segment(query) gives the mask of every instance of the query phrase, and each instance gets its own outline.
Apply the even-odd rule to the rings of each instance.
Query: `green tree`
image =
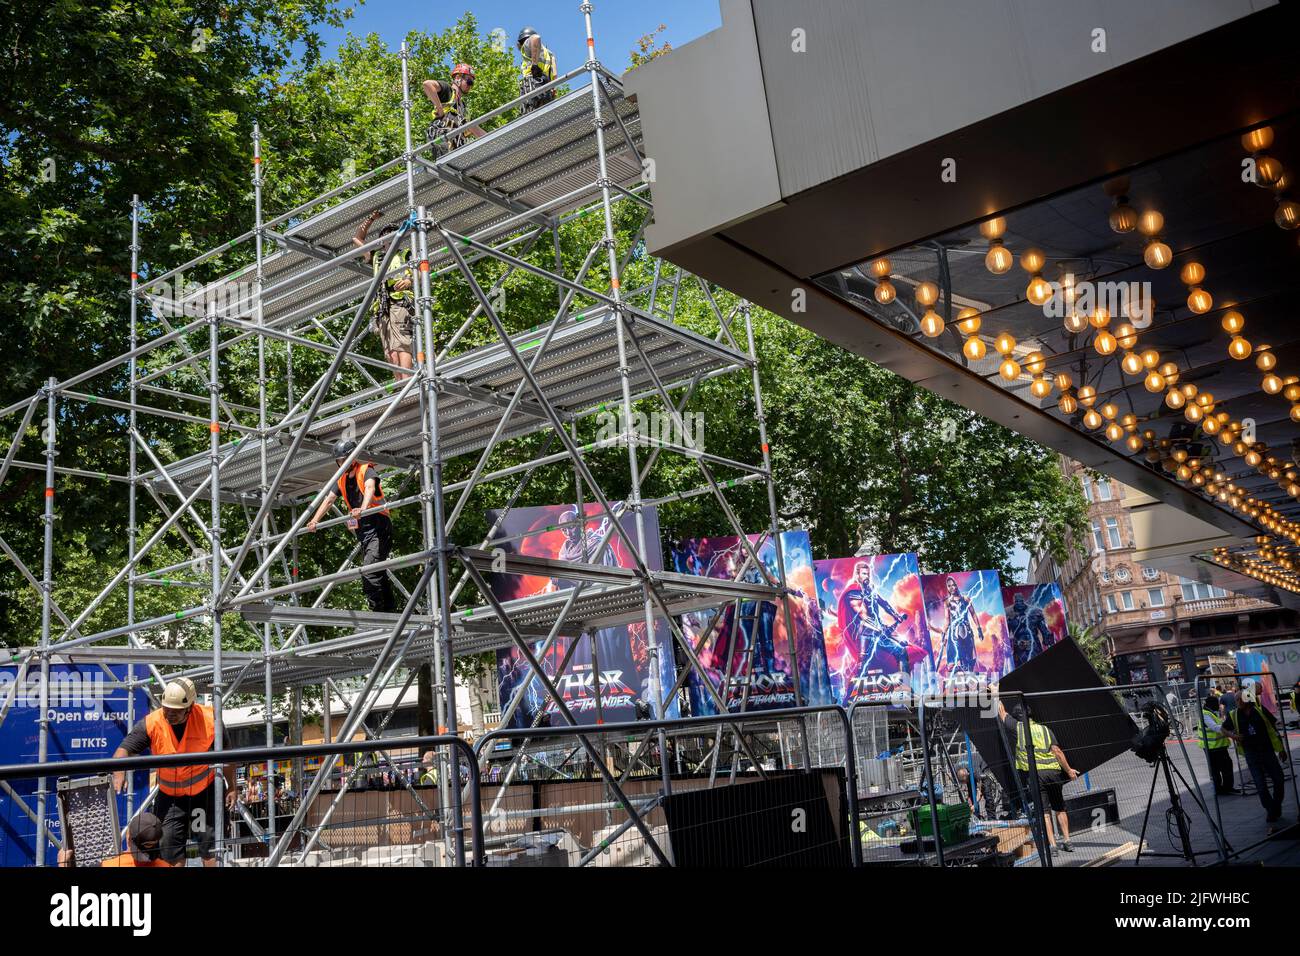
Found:
[[[1113,662],[1109,654],[1107,637],[1104,633],[1096,630],[1091,626],[1085,626],[1071,620],[1067,625],[1068,636],[1080,649],[1096,672],[1108,683],[1112,684],[1116,681],[1113,672]]]
[[[322,57],[315,28],[345,16],[327,0],[291,3],[158,1],[142,12],[125,3],[60,3],[4,22],[4,50],[23,51],[3,66],[10,94],[0,103],[7,258],[0,274],[0,292],[18,308],[0,390],[5,404],[31,394],[51,375],[60,379],[126,349],[129,197],[138,192],[148,212],[142,231],[144,281],[252,226],[250,143],[255,120],[263,130],[264,205],[270,216],[297,206],[400,154],[403,147],[399,57],[373,36],[348,38],[334,59]],[[1069,534],[1082,541],[1084,505],[1077,485],[1063,480],[1052,453],[772,315],[755,309],[753,318],[781,523],[809,528],[819,556],[844,556],[863,546],[884,551],[917,550],[926,569],[992,568],[1007,571],[1014,545],[1041,543],[1063,559]],[[59,478],[55,598],[74,616],[126,560],[126,493],[121,483]],[[478,72],[470,110],[480,116],[517,95],[513,51],[497,49],[469,13],[442,34],[408,33],[412,85],[421,108],[417,139],[428,117],[417,84],[465,60]],[[701,383],[687,411],[702,413],[707,450],[743,462],[759,458],[750,376],[742,372]],[[124,416],[104,409],[65,402],[60,413],[59,462],[119,474],[125,471]],[[41,554],[41,483],[37,472],[15,472],[7,478],[0,531],[36,568]],[[11,644],[33,645],[39,635],[39,598],[9,561],[0,564],[0,630]],[[555,287],[520,270],[506,280],[503,319],[513,331],[547,322],[555,311]],[[731,533],[725,515],[708,495],[661,508],[663,539]],[[140,585],[138,618],[161,616],[202,599],[202,567],[169,574],[180,586]],[[207,449],[208,431],[199,423],[149,420],[148,441],[164,462]],[[250,343],[229,348],[221,360],[227,402],[257,405],[257,354]],[[573,500],[573,469],[564,463],[534,469],[520,506]],[[304,536],[298,560],[303,578],[334,570],[350,547],[346,535]],[[447,280],[434,286],[438,339],[443,342],[475,305],[464,282]],[[702,483],[694,462],[666,454],[642,490],[648,496],[671,495]],[[455,531],[456,543],[477,545],[485,533],[484,509],[501,506],[502,484],[475,490]],[[600,216],[570,222],[561,234],[562,272],[572,275],[602,231]],[[678,290],[678,321],[712,336],[718,324],[702,291],[688,279]],[[589,459],[597,479],[614,500],[629,494],[626,451],[612,448]],[[746,530],[768,527],[767,493],[758,483],[735,489],[734,509]],[[268,397],[274,409],[289,406],[287,353],[268,345]],[[330,356],[294,349],[295,397],[325,369]],[[206,346],[206,329],[143,360],[145,370],[160,368]],[[173,534],[145,564],[145,572],[173,565],[190,557],[190,543]],[[200,649],[211,638],[203,621],[189,621],[157,637]],[[490,468],[536,456],[545,438],[533,435],[495,453]],[[226,647],[258,648],[259,634],[232,614],[223,620]],[[204,396],[208,369],[202,362],[170,377],[167,387]],[[198,281],[250,262],[246,244],[194,271]],[[621,203],[614,218],[621,251],[631,242],[641,216],[633,203]],[[421,548],[419,521],[399,511],[395,554]],[[91,617],[83,630],[115,626],[126,619],[120,592]],[[634,258],[623,278],[625,289],[648,284],[656,265],[645,256]],[[112,397],[126,394],[121,371],[92,380],[83,389]],[[141,494],[141,541],[161,522],[157,511]],[[206,411],[180,399],[150,394],[155,407],[201,414]],[[331,594],[334,606],[360,606],[360,588],[350,583]],[[485,286],[503,274],[502,264],[484,260],[472,269]],[[228,543],[246,519],[242,508],[223,508]],[[448,462],[446,481],[465,479],[474,463],[467,456]],[[345,395],[364,386],[358,373],[346,369],[332,394]],[[587,278],[593,290],[608,286],[608,269],[600,255]],[[467,349],[494,338],[482,320],[461,343]],[[524,257],[551,269],[554,253],[547,241]],[[39,417],[27,434],[26,458],[38,458]],[[663,51],[653,38],[632,55],[634,64]],[[467,657],[456,670],[475,674],[492,661]],[[146,340],[164,330],[158,322],[141,317]],[[580,424],[579,440],[592,441],[598,424]],[[57,176],[42,180],[43,161],[52,156]],[[718,304],[728,312],[737,300],[723,292]],[[579,295],[575,312],[596,301]],[[459,604],[477,601],[467,587]]]
[[[667,28],[665,24],[660,24],[656,29],[639,37],[637,43],[637,49],[630,52],[630,67],[635,68],[647,62],[672,50],[671,44],[666,41],[660,41],[660,36]]]

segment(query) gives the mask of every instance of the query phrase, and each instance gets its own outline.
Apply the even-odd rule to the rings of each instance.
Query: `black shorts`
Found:
[[[162,823],[161,857],[164,861],[174,864],[184,861],[187,842],[192,836],[197,843],[202,859],[211,859],[214,853],[216,816],[215,796],[216,786],[210,786],[198,794],[187,796],[171,796],[159,791],[155,799],[153,811]]]
[[[1065,811],[1063,792],[1063,788],[1068,779],[1063,771],[1058,769],[1038,771],[1040,789],[1052,811],[1061,812]]]

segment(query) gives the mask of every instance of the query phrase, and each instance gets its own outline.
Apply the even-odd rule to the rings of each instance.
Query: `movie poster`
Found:
[[[583,634],[563,675],[556,673],[574,637],[559,637],[542,656],[540,639],[531,646],[579,725],[636,720],[638,700],[653,714],[657,710],[650,690],[649,647],[644,621],[597,629],[593,634]],[[598,559],[594,554],[610,523],[597,502],[585,505],[586,520],[580,525],[575,504],[510,509],[496,533],[498,545],[508,552],[576,562],[628,568],[636,566],[631,552],[616,531]],[[523,700],[506,727],[531,727],[541,713],[541,726],[565,726],[565,720],[517,647],[497,651],[498,691],[503,709],[521,684],[528,683]],[[499,573],[490,575],[490,583],[498,599],[509,600],[572,588],[576,580]],[[654,624],[662,652],[659,679],[664,694],[676,682],[668,629],[661,619]],[[643,510],[647,539],[647,566],[660,571],[662,562],[656,509],[648,507]],[[632,542],[637,541],[635,516],[626,513],[620,521]],[[664,711],[668,719],[679,715],[675,696]],[[494,527],[502,512],[488,510],[488,524]]]
[[[716,613],[724,615],[697,656],[728,712],[796,707],[796,685],[804,705],[833,704],[808,532],[788,531],[780,534],[788,587],[793,594],[785,600],[793,626],[796,660],[792,661],[785,611],[779,602],[739,601],[739,628],[734,601],[721,610],[696,611],[682,617],[683,634],[693,643],[708,629]],[[747,549],[735,536],[684,540],[673,548],[672,559],[676,572],[763,584],[763,575],[751,561],[746,569]],[[715,715],[720,711],[697,673],[692,671],[687,685],[693,716]],[[775,541],[767,534],[747,537],[772,579],[779,579]]]
[[[1281,717],[1281,711],[1277,695],[1276,683],[1264,654],[1258,651],[1234,651],[1237,673],[1260,675],[1252,677],[1244,677],[1239,682],[1242,689],[1250,685],[1256,686],[1259,704],[1276,717]]]
[[[836,702],[846,707],[856,701],[886,701],[906,690],[914,667],[928,660],[930,652],[916,554],[906,553],[890,555],[874,555],[816,561],[814,565],[829,674]]]
[[[1059,585],[1055,582],[1044,583],[1003,587],[1002,595],[1008,629],[1013,649],[1013,668],[1021,666],[1055,644],[1068,637],[1063,597]]]
[[[986,570],[921,576],[925,620],[929,636],[929,653],[938,682],[937,692],[969,691],[997,680],[1011,670],[1013,658],[1002,599],[1000,579],[996,571]]]

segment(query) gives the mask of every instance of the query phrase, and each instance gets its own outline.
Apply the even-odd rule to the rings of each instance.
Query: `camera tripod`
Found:
[[[1170,759],[1165,747],[1161,746],[1152,766],[1152,776],[1134,865],[1140,865],[1157,781],[1163,776],[1170,803],[1165,817],[1172,817],[1177,830],[1181,852],[1169,853],[1147,852],[1148,857],[1180,857],[1193,866],[1197,865],[1197,856],[1213,853],[1225,857],[1230,849],[1198,790],[1190,786],[1182,774]],[[1183,807],[1175,776],[1204,817],[1215,838],[1217,849],[1194,850],[1191,843],[1190,817]]]

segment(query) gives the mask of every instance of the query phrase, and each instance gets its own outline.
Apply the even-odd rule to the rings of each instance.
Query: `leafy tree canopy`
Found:
[[[335,57],[324,56],[318,30],[345,22],[345,10],[329,0],[152,1],[60,0],[42,5],[0,3],[0,159],[3,246],[0,291],[11,333],[0,367],[0,403],[8,405],[128,349],[130,198],[137,193],[143,205],[141,273],[144,282],[253,226],[251,144],[255,122],[263,132],[264,205],[269,216],[293,208],[402,152],[400,59],[374,36],[348,38]],[[994,568],[1008,572],[1014,545],[1044,546],[1064,558],[1068,533],[1083,541],[1084,502],[1076,484],[1063,478],[1052,453],[766,312],[753,315],[782,524],[809,528],[819,556],[845,555],[864,545],[882,551],[917,550],[926,569]],[[60,476],[56,501],[55,598],[70,616],[80,611],[127,559],[126,489],[122,483]],[[515,52],[496,48],[470,13],[443,33],[409,33],[412,86],[465,60],[477,69],[472,111],[478,116],[516,96]],[[688,410],[702,413],[706,449],[745,462],[759,459],[751,379],[742,373],[702,382]],[[64,401],[57,417],[59,464],[122,475],[126,472],[125,415],[105,408]],[[15,468],[4,482],[0,534],[31,567],[40,569],[43,495],[40,472]],[[40,597],[8,559],[0,563],[0,633],[10,645],[35,645],[40,633]],[[283,345],[267,346],[268,400],[282,410],[325,368],[329,355],[295,348],[291,368]],[[730,533],[718,505],[702,495],[660,510],[664,539]],[[504,283],[512,329],[547,322],[555,308],[555,289],[519,272]],[[155,454],[167,461],[206,449],[207,430],[195,422],[151,419],[140,426]],[[222,359],[223,398],[234,405],[257,406],[257,353],[252,345],[232,347]],[[195,587],[140,586],[136,617],[161,616],[202,600],[200,567],[172,572]],[[573,500],[573,470],[561,465],[536,469],[520,505]],[[303,576],[335,570],[350,543],[339,533],[304,538],[299,557]],[[475,305],[462,282],[435,286],[438,335],[443,342]],[[559,251],[572,275],[601,233],[597,216],[566,226]],[[679,287],[679,321],[711,336],[718,329],[708,299],[688,280]],[[649,497],[700,485],[693,463],[665,458],[643,491]],[[454,536],[475,545],[484,532],[483,509],[501,504],[506,487],[476,491]],[[169,534],[141,570],[156,570],[188,560],[202,535],[190,523],[187,537]],[[629,493],[625,450],[592,457],[598,479],[613,499]],[[767,527],[767,495],[757,483],[736,492],[736,513],[753,532]],[[205,330],[141,360],[144,372],[207,348]],[[165,380],[170,389],[205,395],[207,366],[202,361]],[[193,270],[197,282],[249,262],[247,244]],[[260,648],[260,635],[231,614],[224,623],[226,647]],[[116,626],[126,620],[120,591],[91,616],[83,630]],[[419,520],[410,508],[397,517],[398,550],[419,547]],[[202,648],[211,635],[193,621],[156,636]],[[126,375],[120,369],[83,387],[110,398],[126,395]],[[139,535],[144,541],[163,520],[153,500],[140,494]],[[641,219],[632,203],[622,203],[615,223],[625,248]],[[41,414],[24,436],[20,460],[41,460]],[[193,402],[153,393],[146,399],[157,407],[205,416]],[[642,255],[629,266],[626,287],[649,282],[655,263]],[[663,52],[654,31],[630,53],[630,66]],[[504,465],[540,448],[541,438],[525,439],[493,461]],[[359,588],[347,584],[330,595],[337,606],[362,606]],[[247,517],[233,504],[222,511],[228,543]],[[336,397],[366,384],[351,370],[336,385]],[[554,253],[548,240],[527,255],[550,269]],[[474,266],[485,285],[503,274],[499,263]],[[141,311],[143,341],[166,330]],[[602,256],[588,277],[593,289],[608,281]],[[447,480],[465,478],[473,462],[450,462]],[[482,323],[464,341],[467,348],[491,337]],[[6,448],[17,415],[4,421]]]

